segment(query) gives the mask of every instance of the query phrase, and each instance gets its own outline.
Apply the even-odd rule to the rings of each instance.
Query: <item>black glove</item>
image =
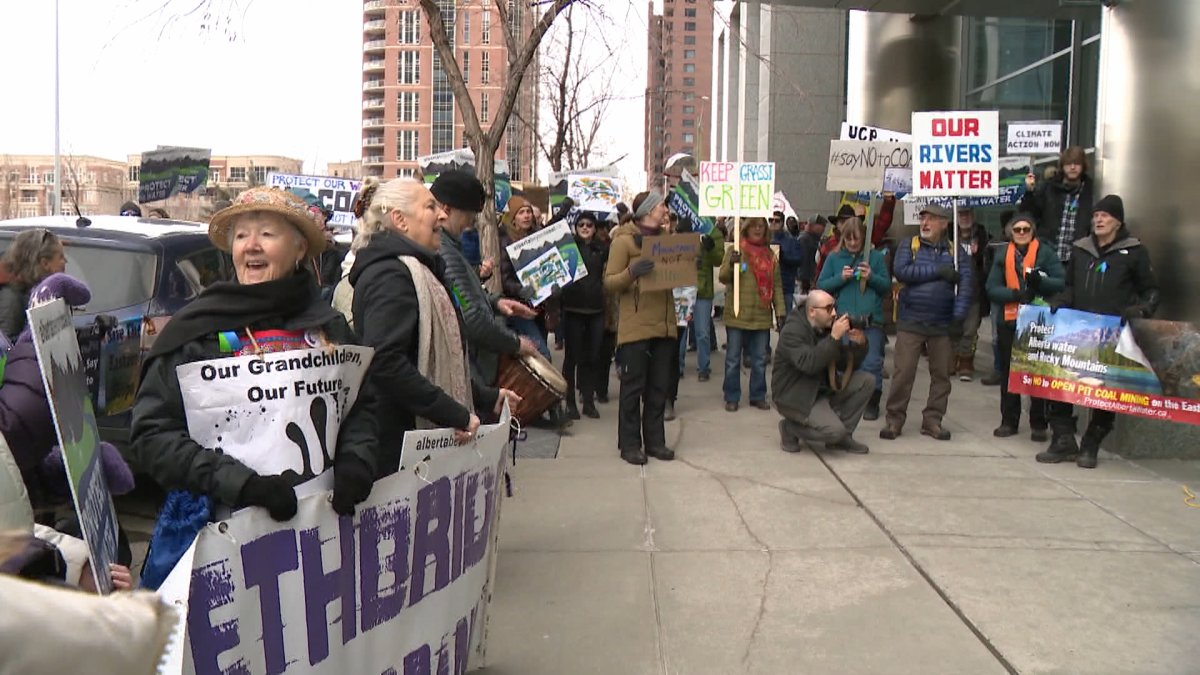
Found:
[[[937,274],[945,281],[952,284],[958,284],[960,280],[960,274],[953,266],[942,266],[937,269]]]
[[[556,298],[560,296],[562,292],[562,288],[557,284],[553,284],[551,287],[551,291],[550,298]]]
[[[332,499],[332,506],[335,512],[340,515],[349,516],[354,514],[356,505],[367,499],[373,486],[374,478],[373,472],[363,460],[351,455],[339,455],[334,465],[334,485]]]
[[[1027,305],[1032,303],[1037,294],[1032,288],[1026,288],[1015,293],[1015,298],[1018,303],[1023,305]]]
[[[244,485],[239,495],[238,506],[260,506],[266,508],[273,519],[277,521],[288,521],[297,514],[297,500],[291,480],[283,476],[261,476],[256,474],[250,477]]]
[[[740,264],[741,260],[741,253],[736,249],[731,249],[727,255],[731,265],[735,265]]]
[[[952,320],[948,327],[948,336],[956,340],[961,339],[964,333],[964,324],[962,320]]]
[[[701,247],[703,251],[708,252],[712,251],[715,247],[716,243],[712,238],[708,236],[704,236],[701,240]]]
[[[1037,268],[1033,268],[1026,274],[1025,279],[1027,287],[1035,291],[1040,291],[1043,277],[1043,273]]]
[[[520,299],[527,301],[529,301],[535,298],[537,294],[536,289],[531,285],[523,285],[519,291]]]
[[[631,264],[628,269],[631,278],[636,279],[647,275],[653,271],[655,264],[653,260],[646,258],[640,258]]]
[[[1050,311],[1053,316],[1057,311],[1065,305],[1063,303],[1054,301],[1047,301]]]
[[[1143,307],[1139,305],[1132,305],[1123,309],[1121,313],[1121,318],[1123,323],[1126,323],[1133,319],[1139,319],[1146,318],[1146,313]]]

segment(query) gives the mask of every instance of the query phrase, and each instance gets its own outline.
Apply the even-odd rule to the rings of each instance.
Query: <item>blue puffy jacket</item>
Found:
[[[955,285],[944,280],[938,273],[939,268],[954,266],[951,250],[952,243],[948,239],[936,244],[917,238],[919,244],[914,255],[912,241],[902,240],[896,251],[893,268],[895,277],[904,285],[899,294],[898,324],[919,324],[932,327],[944,327],[956,320],[962,321],[967,314],[976,290],[970,254],[960,248],[958,252],[958,268],[960,276],[956,294]]]
[[[798,271],[804,260],[804,251],[800,241],[788,233],[781,231],[774,234],[771,243],[779,246],[779,258],[783,292],[786,296],[790,296],[794,293],[796,280]]]

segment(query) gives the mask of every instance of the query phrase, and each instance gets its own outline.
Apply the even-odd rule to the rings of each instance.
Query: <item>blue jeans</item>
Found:
[[[867,338],[867,355],[861,366],[862,370],[874,376],[875,380],[875,391],[882,391],[882,369],[884,361],[884,354],[885,338],[882,327],[874,325],[864,330]]]
[[[704,299],[698,298],[694,306],[693,314],[692,331],[697,347],[697,373],[711,374],[710,366],[712,327],[712,316],[713,302],[712,298]]]
[[[506,322],[510,328],[519,335],[527,337],[534,343],[538,350],[548,361],[552,361],[552,356],[547,344],[546,337],[542,332],[540,327],[535,319],[529,319],[518,317],[509,317]]]
[[[766,376],[766,352],[770,337],[770,330],[746,330],[727,327],[727,349],[725,359],[725,373],[723,386],[724,400],[728,402],[739,402],[741,397],[741,372],[742,352],[744,348],[750,359],[751,367],[749,387],[749,400],[753,402],[766,400],[767,393]]]

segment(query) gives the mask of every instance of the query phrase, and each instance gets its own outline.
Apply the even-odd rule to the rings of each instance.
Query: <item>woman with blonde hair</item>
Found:
[[[381,474],[394,473],[399,466],[402,433],[413,428],[447,427],[457,429],[456,439],[462,444],[471,441],[480,423],[476,410],[498,415],[505,396],[514,404],[520,400],[514,394],[480,384],[471,377],[460,313],[445,285],[443,261],[439,255],[440,232],[447,213],[425,186],[412,178],[398,178],[382,184],[369,177],[360,196],[357,211],[361,220],[352,249],[355,257],[347,279],[353,288],[352,312],[354,328],[364,344],[377,350],[368,376],[380,401]]]

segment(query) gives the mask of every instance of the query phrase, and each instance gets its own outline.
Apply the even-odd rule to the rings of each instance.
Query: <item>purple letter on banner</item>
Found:
[[[189,607],[187,622],[195,671],[199,675],[249,675],[250,671],[245,659],[240,659],[227,670],[222,670],[218,664],[219,655],[240,645],[237,619],[233,618],[216,626],[211,623],[211,611],[216,608],[233,603],[234,588],[231,576],[226,564],[229,560],[220,560],[194,570],[191,577]]]
[[[404,671],[404,675],[431,675],[431,653],[428,645],[423,645],[405,656],[403,663]]]
[[[431,554],[435,568],[433,587],[428,594],[438,591],[449,583],[451,562],[450,557],[451,487],[449,479],[443,477],[418,491],[409,606],[416,605],[427,594],[425,590],[425,575]]]
[[[264,656],[268,675],[283,673],[287,665],[283,635],[283,626],[280,599],[279,577],[282,573],[298,569],[298,556],[296,544],[296,534],[294,529],[285,529],[268,534],[242,546],[241,551],[244,575],[247,588],[259,587],[260,607],[262,618]]]
[[[343,516],[338,518],[338,531],[337,540],[340,550],[340,566],[325,574],[323,567],[322,544],[318,527],[300,531],[301,554],[303,562],[304,596],[306,611],[307,636],[310,665],[316,665],[330,655],[326,605],[340,598],[340,618],[342,629],[342,645],[346,644],[356,636],[355,604],[354,551],[354,536],[352,518]]]
[[[467,481],[464,514],[465,534],[463,570],[468,570],[483,559],[487,551],[491,521],[494,515],[495,487],[495,475],[489,468],[484,471],[470,474]],[[481,478],[483,483],[484,513],[482,523],[476,528],[477,519],[476,517]]]
[[[408,576],[409,535],[411,521],[409,507],[395,502],[390,504],[364,509],[361,514],[359,523],[360,535],[360,567],[361,629],[364,633],[394,618],[400,613],[405,597],[405,581]],[[392,585],[381,596],[379,584],[383,569],[393,575]],[[380,543],[386,540],[393,541],[394,550],[380,562]]]

